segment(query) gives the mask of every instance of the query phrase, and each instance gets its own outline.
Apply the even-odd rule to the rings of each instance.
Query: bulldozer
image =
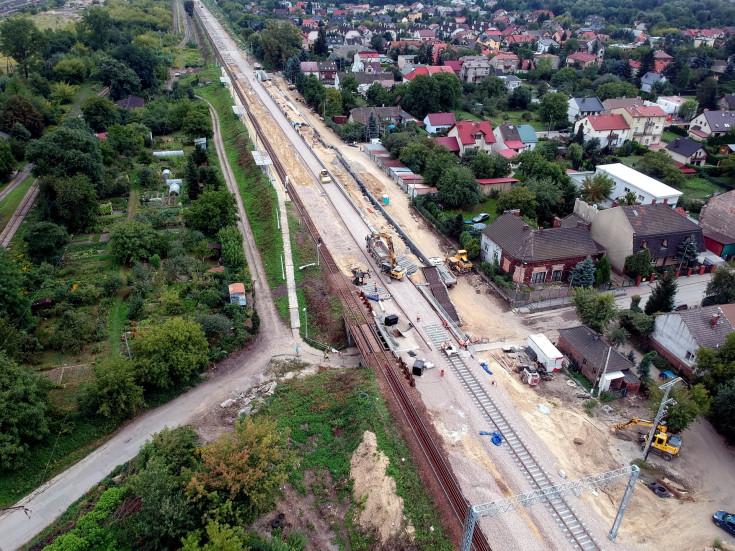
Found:
[[[467,251],[465,250],[458,250],[455,255],[450,257],[448,252],[445,258],[445,263],[455,275],[462,275],[470,273],[473,268],[473,263],[468,260]]]
[[[651,444],[650,451],[661,456],[664,460],[669,461],[674,457],[678,456],[682,445],[682,437],[669,433],[668,428],[665,424],[658,424]],[[614,426],[612,430],[615,432],[626,429],[632,426],[652,427],[654,422],[638,418],[633,418],[628,421]],[[638,439],[641,444],[641,448],[644,450],[648,436],[648,433],[638,433]]]
[[[393,279],[402,280],[406,275],[406,269],[399,266],[396,262],[396,257],[393,246],[392,239],[389,234],[383,233],[373,233],[366,236],[366,248],[375,259],[379,266],[381,271]]]

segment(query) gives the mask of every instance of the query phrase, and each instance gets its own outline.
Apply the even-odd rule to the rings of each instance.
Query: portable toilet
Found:
[[[389,203],[389,195],[387,194],[383,194],[382,198],[385,205],[388,205]]]

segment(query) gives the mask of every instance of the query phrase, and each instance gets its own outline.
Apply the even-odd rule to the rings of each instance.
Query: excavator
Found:
[[[450,257],[448,252],[445,258],[445,263],[455,275],[463,275],[471,272],[473,268],[473,263],[468,260],[467,251],[465,250],[458,250],[455,256]]]
[[[385,233],[373,233],[366,236],[366,248],[375,259],[383,273],[396,280],[402,280],[406,274],[406,269],[397,264],[391,236]]]
[[[668,433],[668,427],[664,424],[657,425],[653,440],[650,448],[651,452],[661,456],[664,460],[669,461],[680,453],[682,443],[682,439],[680,436]],[[626,429],[632,426],[652,427],[654,422],[638,418],[633,418],[628,421],[614,426],[613,432]],[[644,448],[648,437],[647,433],[639,433],[639,441],[642,443],[641,447]]]

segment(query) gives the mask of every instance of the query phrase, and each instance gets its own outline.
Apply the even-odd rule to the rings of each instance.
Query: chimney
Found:
[[[663,200],[663,204],[668,205],[668,198],[664,198]]]
[[[711,319],[710,320],[710,325],[713,327],[719,325],[720,321],[720,313],[713,315]]]
[[[505,212],[513,215],[517,217],[520,217],[520,210],[518,209],[515,209],[506,211]]]
[[[554,216],[553,221],[553,228],[560,228],[562,224],[562,220],[558,216]]]

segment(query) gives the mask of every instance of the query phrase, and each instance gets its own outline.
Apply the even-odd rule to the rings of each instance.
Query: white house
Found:
[[[735,322],[735,305],[725,305],[696,308],[663,314],[656,316],[654,330],[651,336],[651,343],[656,352],[673,364],[675,368],[687,376],[691,375],[693,369],[696,362],[696,355],[698,348],[716,348],[723,345],[728,334],[734,331],[733,326]]]
[[[577,120],[586,116],[600,114],[604,111],[604,107],[598,98],[582,97],[584,98],[570,98],[568,101],[568,118],[569,122],[573,123]]]
[[[642,205],[660,203],[666,204],[673,208],[677,203],[682,192],[629,167],[621,163],[596,166],[596,173],[604,173],[614,181],[615,186],[611,195],[612,199],[605,202],[603,206],[608,207],[612,206],[612,200],[624,197],[630,190],[636,194],[637,202]]]
[[[630,137],[630,126],[623,116],[619,114],[602,114],[587,116],[577,121],[574,126],[575,135],[581,127],[585,142],[597,137],[600,141],[600,145],[603,149],[608,146],[614,148],[619,147]]]
[[[499,77],[504,83],[506,90],[510,91],[514,90],[519,87],[522,83],[521,79],[513,75],[504,75]]]
[[[433,134],[441,132],[445,132],[455,124],[456,124],[456,118],[454,113],[429,113],[423,121],[427,132]]]
[[[721,136],[726,134],[735,129],[735,111],[725,110],[718,110],[716,111],[705,111],[691,120],[688,133],[690,138],[699,139],[706,139],[712,136]]]
[[[681,107],[687,100],[678,96],[659,96],[656,102],[667,115],[674,116],[678,115]]]

